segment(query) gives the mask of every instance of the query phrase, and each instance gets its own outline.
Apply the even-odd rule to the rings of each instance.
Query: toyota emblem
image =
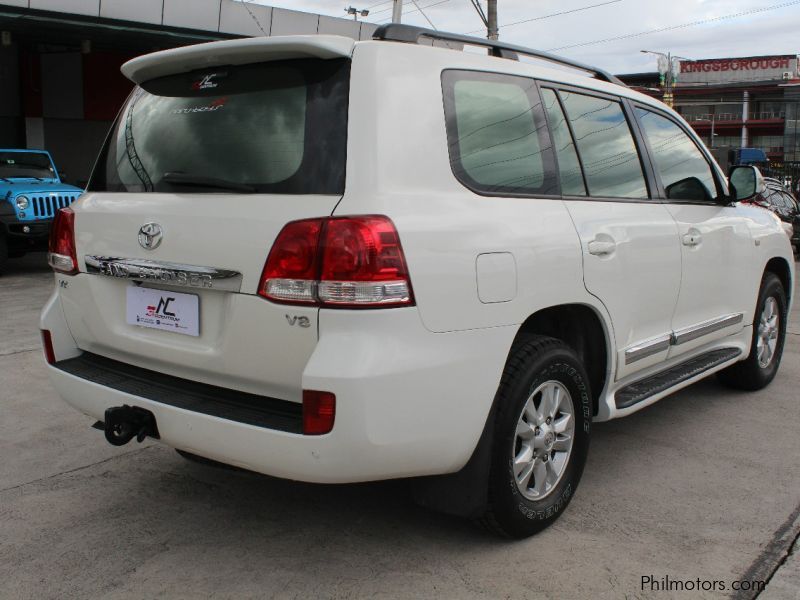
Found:
[[[151,222],[143,225],[139,230],[138,239],[139,243],[144,249],[153,250],[159,246],[162,240],[163,234],[161,226],[157,223]]]

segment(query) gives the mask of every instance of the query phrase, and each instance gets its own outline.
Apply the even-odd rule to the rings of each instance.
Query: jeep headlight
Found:
[[[29,200],[25,195],[21,195],[16,197],[16,205],[19,210],[26,210],[29,205]]]

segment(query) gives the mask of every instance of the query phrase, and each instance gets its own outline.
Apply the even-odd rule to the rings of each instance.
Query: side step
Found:
[[[615,393],[615,404],[618,409],[627,408],[679,384],[719,365],[729,361],[742,354],[739,348],[721,348],[695,357],[649,377],[630,384]]]

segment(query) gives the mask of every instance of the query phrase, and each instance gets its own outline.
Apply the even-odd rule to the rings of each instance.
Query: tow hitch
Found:
[[[154,415],[149,411],[142,408],[124,405],[120,407],[113,407],[106,409],[102,428],[109,443],[116,446],[123,446],[135,437],[140,444],[147,436],[158,439],[159,435]]]

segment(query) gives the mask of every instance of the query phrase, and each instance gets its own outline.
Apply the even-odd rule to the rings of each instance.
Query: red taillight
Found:
[[[264,269],[258,293],[271,300],[279,302],[299,302],[346,307],[372,307],[405,306],[413,304],[410,281],[399,237],[391,220],[384,216],[354,216],[296,221],[285,226],[275,241]]]
[[[54,350],[52,340],[51,334],[49,330],[41,330],[42,343],[45,356],[47,363],[51,365],[56,362]]]
[[[74,235],[74,212],[69,208],[63,208],[57,211],[50,234],[49,243],[48,262],[54,271],[69,275],[77,274],[78,270],[78,265]]]
[[[302,402],[303,422],[303,433],[306,435],[320,435],[328,433],[332,430],[334,424],[336,403],[334,393],[309,390],[303,390]]]
[[[324,224],[324,219],[311,219],[289,223],[285,226],[276,239],[264,268],[258,293],[270,299],[288,302],[316,303],[316,280],[319,269],[318,260],[318,249],[320,233]]]

